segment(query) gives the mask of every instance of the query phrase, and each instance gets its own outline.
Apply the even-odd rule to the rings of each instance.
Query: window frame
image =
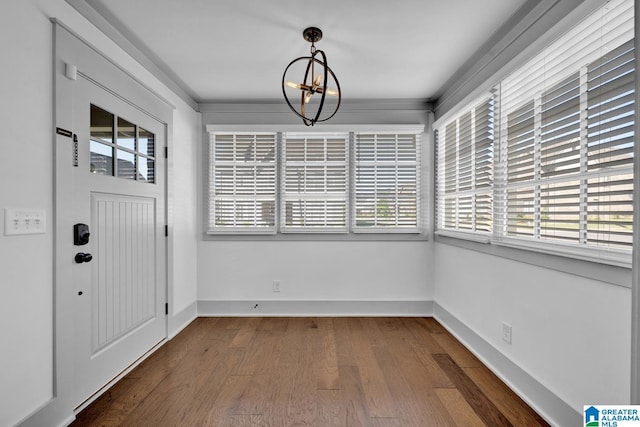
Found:
[[[427,241],[429,234],[428,222],[424,216],[427,211],[428,198],[425,192],[425,180],[429,178],[426,172],[427,163],[425,157],[426,151],[421,146],[425,144],[429,135],[425,133],[425,124],[337,125],[323,125],[316,130],[300,125],[279,125],[275,124],[259,125],[218,125],[206,124],[205,129],[205,142],[203,146],[203,229],[202,236],[205,241],[336,241]],[[208,227],[209,206],[210,158],[212,145],[209,138],[212,133],[266,133],[278,133],[277,149],[276,210],[276,231],[269,233],[256,233],[249,230],[239,233],[232,230],[224,232],[211,232]],[[391,232],[384,230],[354,231],[352,223],[353,205],[353,135],[358,132],[371,133],[384,133],[413,134],[417,135],[420,156],[418,177],[420,190],[418,197],[418,206],[420,229],[412,232]],[[348,230],[320,232],[309,230],[296,230],[296,232],[282,232],[281,227],[283,211],[282,195],[283,167],[281,160],[283,153],[282,135],[287,133],[304,134],[317,133],[324,134],[349,133],[349,154],[347,162],[348,185],[347,192],[347,201]]]

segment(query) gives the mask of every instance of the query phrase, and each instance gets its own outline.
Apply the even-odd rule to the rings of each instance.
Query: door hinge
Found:
[[[168,157],[168,148],[166,145],[164,148],[164,156],[166,160]]]
[[[165,315],[168,315],[169,313],[169,307],[168,303],[165,303]]]
[[[165,237],[168,237],[169,232],[168,225],[165,225]]]

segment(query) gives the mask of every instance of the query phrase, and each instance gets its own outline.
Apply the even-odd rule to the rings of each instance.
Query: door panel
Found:
[[[92,280],[92,350],[95,352],[117,341],[127,334],[132,332],[157,316],[156,308],[153,303],[156,299],[156,281],[154,252],[156,223],[155,212],[155,199],[142,197],[122,196],[98,193],[92,193],[92,221],[94,228],[93,256],[95,261],[92,271],[95,276]]]
[[[76,329],[75,398],[77,406],[90,397],[166,337],[166,318],[164,309],[166,293],[164,218],[165,194],[164,159],[154,155],[165,145],[165,126],[122,98],[84,78],[78,78],[73,91],[74,128],[78,135],[77,168],[69,164],[72,177],[72,205],[68,208],[74,222],[89,224],[90,233],[89,244],[73,248],[76,252],[91,253],[91,262],[76,263],[73,267],[74,286],[77,291],[74,307]]]

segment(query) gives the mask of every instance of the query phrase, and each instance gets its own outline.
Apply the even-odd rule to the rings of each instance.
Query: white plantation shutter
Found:
[[[276,133],[250,134],[210,133],[210,166],[209,191],[208,233],[275,233],[276,229],[275,217],[276,197],[276,148],[277,137]]]
[[[568,32],[523,67],[500,83],[501,121],[500,162],[497,166],[499,187],[496,191],[496,237],[506,243],[512,239],[522,245],[546,243],[563,244],[569,253],[591,248],[598,250],[597,258],[617,258],[616,251],[630,249],[632,237],[632,196],[634,87],[633,40],[633,0],[617,0],[610,2]]]
[[[446,231],[480,233],[486,234],[492,232],[493,194],[494,109],[494,96],[490,95],[479,101],[474,107],[436,129],[436,224],[439,232]]]
[[[380,232],[407,233],[420,233],[420,134],[378,133],[359,133],[355,134],[353,193],[353,231],[372,233]]]
[[[329,134],[303,134],[287,133],[284,137],[282,155],[281,232],[317,232],[340,233],[348,232],[348,162],[349,156],[348,147],[349,133]]]
[[[361,233],[421,233],[420,208],[420,135],[425,127],[418,125],[380,125],[384,131],[378,132],[378,126],[360,125],[357,132],[340,125],[334,131],[278,131],[281,126],[267,126],[263,133],[260,126],[246,126],[247,132],[234,132],[230,126],[206,125],[210,135],[209,152],[208,203],[207,234],[227,234],[329,233],[334,234]],[[357,145],[361,155],[355,156]],[[373,129],[365,134],[363,129]]]
[[[599,246],[631,248],[632,239],[633,156],[634,138],[634,58],[633,41],[631,40],[588,66],[587,119],[587,169],[589,173],[596,173],[587,181],[587,243]]]
[[[500,83],[493,98],[470,109],[461,108],[445,123],[434,123],[436,147],[436,232],[474,240],[485,233],[487,242],[496,243],[620,265],[629,265],[632,240],[633,163],[635,95],[633,0],[612,0],[567,32]],[[497,139],[494,152],[494,131]]]

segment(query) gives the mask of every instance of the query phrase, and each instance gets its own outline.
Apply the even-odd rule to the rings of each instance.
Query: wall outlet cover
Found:
[[[509,344],[513,343],[512,342],[512,327],[511,325],[504,322],[502,324],[502,340]]]

